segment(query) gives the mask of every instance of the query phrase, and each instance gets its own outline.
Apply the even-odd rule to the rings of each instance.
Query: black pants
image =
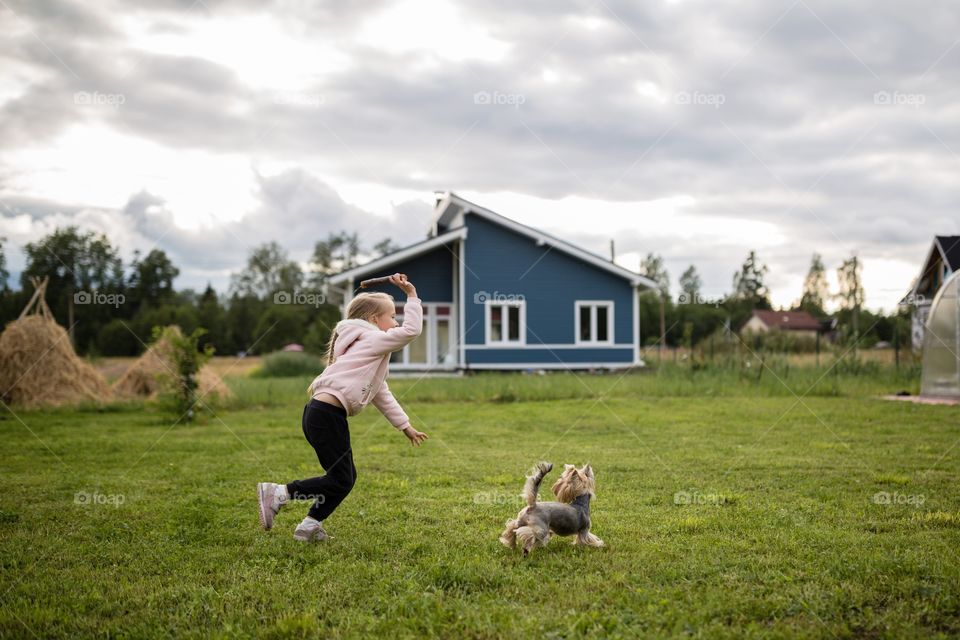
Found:
[[[346,411],[334,405],[312,399],[304,408],[302,423],[304,435],[313,448],[326,475],[292,482],[286,486],[291,499],[314,499],[308,515],[318,520],[325,520],[348,495],[356,481],[357,473],[352,456]]]

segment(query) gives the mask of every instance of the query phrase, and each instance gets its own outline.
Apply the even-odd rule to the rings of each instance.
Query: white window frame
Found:
[[[427,363],[409,363],[409,344],[404,346],[400,352],[400,360],[396,362],[391,362],[390,367],[398,370],[409,369],[453,369],[457,368],[456,355],[457,345],[456,330],[457,314],[455,304],[448,302],[421,303],[424,310],[430,310],[424,314],[423,320],[427,333],[430,338],[427,344]],[[438,318],[437,308],[441,306],[446,306],[450,308],[449,315],[444,317],[448,320],[448,353],[454,356],[450,363],[434,363],[437,358],[435,340]],[[396,316],[402,316],[401,312],[396,312]]]
[[[578,346],[608,346],[615,344],[614,327],[614,312],[615,310],[614,301],[610,300],[576,300],[574,312],[575,344]],[[602,306],[608,308],[607,317],[607,333],[608,339],[603,341],[596,340],[597,332],[597,307]],[[588,340],[581,340],[581,308],[586,307],[591,309],[590,315],[591,329],[591,338]]]
[[[485,339],[484,346],[511,347],[526,346],[526,299],[521,299],[505,301],[500,299],[494,300],[489,299],[485,300]],[[519,333],[518,340],[510,340],[506,338],[497,341],[491,340],[492,331],[492,309],[495,305],[502,308],[501,315],[503,326],[502,336],[508,336],[508,314],[502,311],[509,307],[519,307]]]

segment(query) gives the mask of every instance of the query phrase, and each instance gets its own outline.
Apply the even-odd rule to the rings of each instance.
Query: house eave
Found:
[[[328,278],[329,283],[335,285],[341,284],[355,279],[359,276],[366,275],[423,254],[454,240],[460,240],[467,237],[467,230],[464,226],[402,249],[357,267],[333,275]]]

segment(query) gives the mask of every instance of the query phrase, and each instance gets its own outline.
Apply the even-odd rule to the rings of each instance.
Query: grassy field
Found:
[[[960,634],[960,408],[879,401],[875,396],[918,387],[915,377],[881,372],[868,376],[790,368],[778,371],[691,371],[667,368],[658,375],[487,375],[457,379],[392,380],[391,385],[417,426],[432,436],[424,448],[414,449],[372,409],[350,420],[359,484],[327,524],[334,539],[323,545],[301,546],[290,537],[307,504],[282,511],[273,532],[259,530],[253,486],[259,480],[287,481],[318,474],[318,465],[299,428],[307,379],[229,379],[238,397],[184,426],[148,404],[43,412],[5,412],[0,421],[3,488],[0,504],[0,637],[537,637],[826,637],[951,637]],[[598,474],[593,531],[608,543],[604,549],[577,549],[558,538],[526,560],[497,543],[503,522],[518,511],[523,474],[537,459],[557,462],[591,463]]]

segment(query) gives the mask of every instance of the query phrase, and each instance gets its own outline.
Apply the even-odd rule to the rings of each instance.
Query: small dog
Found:
[[[536,502],[542,478],[554,467],[550,462],[539,462],[527,478],[523,493],[527,506],[520,511],[516,519],[507,521],[506,528],[499,538],[506,547],[515,548],[518,540],[525,557],[537,546],[545,546],[553,534],[564,536],[576,534],[573,544],[600,547],[605,543],[590,531],[591,524],[589,511],[590,499],[594,496],[595,479],[592,468],[588,464],[579,469],[567,463],[561,476],[551,488],[560,502]]]

